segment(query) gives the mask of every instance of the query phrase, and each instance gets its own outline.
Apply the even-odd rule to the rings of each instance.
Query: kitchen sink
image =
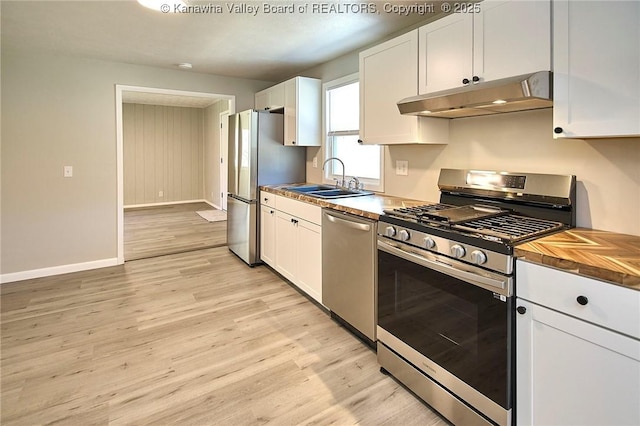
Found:
[[[321,185],[306,185],[308,186],[289,187],[285,189],[290,191],[302,193],[309,196],[324,199],[331,199],[351,197],[371,195],[373,194],[373,192],[360,190],[353,190],[345,188],[337,188],[333,186]]]
[[[286,190],[297,192],[306,193],[324,190],[333,190],[337,188],[335,186],[321,185],[307,185],[305,186],[287,187]]]

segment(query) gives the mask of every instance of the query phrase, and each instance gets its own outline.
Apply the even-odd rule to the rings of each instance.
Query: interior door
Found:
[[[220,157],[220,205],[223,210],[227,210],[227,199],[226,195],[228,191],[228,123],[229,111],[226,111],[220,114],[220,135],[219,139]]]

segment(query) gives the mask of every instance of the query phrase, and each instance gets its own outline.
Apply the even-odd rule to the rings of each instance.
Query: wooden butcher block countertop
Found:
[[[553,267],[588,277],[595,278],[640,291],[640,236],[622,234],[583,228],[575,228],[528,242],[515,247],[515,256],[530,262]]]
[[[378,194],[366,196],[361,196],[333,199],[321,199],[285,189],[287,187],[313,185],[309,183],[303,184],[269,185],[259,187],[263,191],[280,195],[306,202],[367,218],[378,220],[384,209],[393,209],[403,207],[409,207],[427,204],[428,202]]]

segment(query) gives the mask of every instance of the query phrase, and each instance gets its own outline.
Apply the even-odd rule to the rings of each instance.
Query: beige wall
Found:
[[[236,96],[236,108],[240,110],[252,107],[255,92],[273,84],[268,82],[215,76],[190,72],[44,54],[30,54],[2,49],[1,56],[2,127],[1,152],[1,252],[0,271],[3,275],[65,265],[88,263],[117,258],[117,196],[115,84],[211,93]],[[74,166],[74,178],[63,178],[62,172],[64,165]]]
[[[393,146],[385,149],[385,194],[430,201],[438,201],[437,177],[441,168],[471,168],[544,173],[573,174],[577,176],[577,221],[580,226],[636,235],[640,235],[640,138],[626,138],[602,140],[553,140],[552,109],[452,120],[450,124],[451,137],[449,145],[431,146],[417,146],[413,145]],[[353,52],[336,60],[306,71],[304,75],[321,79],[326,82],[358,71],[358,52]],[[318,165],[322,164],[323,155],[322,148],[307,148],[307,181],[318,183],[322,180],[321,168],[313,168],[313,157],[318,156]],[[396,176],[395,171],[395,160],[409,160],[409,176]]]
[[[204,193],[204,117],[204,109],[194,108],[132,104],[123,104],[124,206],[203,199]]]

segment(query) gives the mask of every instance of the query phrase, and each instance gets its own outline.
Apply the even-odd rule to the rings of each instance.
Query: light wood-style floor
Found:
[[[1,422],[4,426],[46,424],[95,425],[260,425],[333,424],[390,425],[440,425],[446,422],[391,378],[380,373],[375,353],[265,266],[250,268],[223,247],[127,262],[120,266],[1,285]]]
[[[195,212],[214,209],[208,204],[201,202],[182,204],[126,209],[124,213],[124,257],[126,261],[219,246],[226,244],[226,221],[208,222]]]

